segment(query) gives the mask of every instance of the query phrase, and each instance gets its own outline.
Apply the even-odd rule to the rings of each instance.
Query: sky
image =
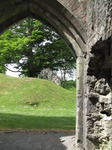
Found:
[[[12,72],[8,70],[7,69],[6,75],[14,77],[19,77],[19,74],[21,73],[16,72]],[[17,71],[17,70],[13,67],[17,65],[8,65],[8,67],[10,70]]]

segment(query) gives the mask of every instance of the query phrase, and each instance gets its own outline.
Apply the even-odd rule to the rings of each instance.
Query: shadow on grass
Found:
[[[75,130],[75,117],[55,117],[51,116],[47,117],[41,116],[29,116],[25,115],[11,114],[0,113],[0,127],[1,129],[6,128],[15,129],[19,128],[24,129],[29,129],[44,130],[44,129],[49,130],[55,130],[57,129],[62,130],[60,129],[65,130]]]

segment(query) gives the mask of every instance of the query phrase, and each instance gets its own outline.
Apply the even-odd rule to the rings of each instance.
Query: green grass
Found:
[[[49,81],[40,79],[30,78],[15,78],[0,74],[0,129],[8,129],[6,128],[15,129],[17,128],[26,129],[48,130],[55,129],[61,129],[70,130],[75,129],[75,89],[74,91],[70,91],[63,88]]]

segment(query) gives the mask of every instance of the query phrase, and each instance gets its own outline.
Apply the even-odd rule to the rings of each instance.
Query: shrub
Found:
[[[73,80],[66,81],[68,80],[62,82],[65,82],[61,85],[63,85],[63,88],[68,89],[68,90],[76,88],[76,79],[75,81]]]

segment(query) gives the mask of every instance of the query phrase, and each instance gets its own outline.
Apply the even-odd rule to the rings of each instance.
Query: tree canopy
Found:
[[[20,71],[22,75],[30,77],[38,77],[39,73],[44,69],[46,68],[50,68],[52,70],[64,70],[65,73],[69,71],[73,68],[75,67],[75,58],[71,52],[71,51],[61,38],[52,30],[47,26],[43,24],[39,21],[32,18],[27,18],[22,21],[16,24],[9,29],[0,36],[0,71],[1,73],[5,73],[8,68],[7,69],[7,64],[11,64],[16,63],[18,71]]]

